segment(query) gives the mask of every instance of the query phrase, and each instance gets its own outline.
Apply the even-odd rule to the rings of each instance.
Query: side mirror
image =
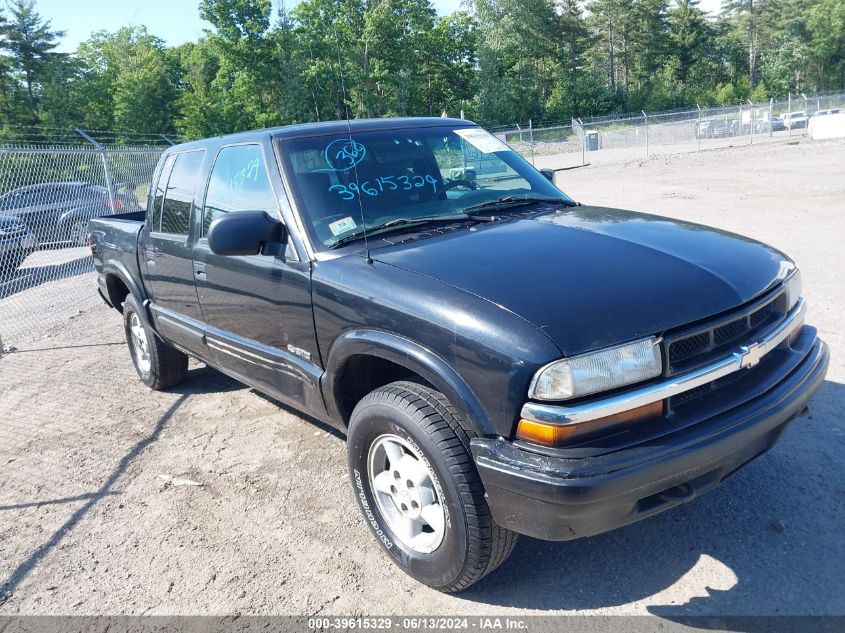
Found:
[[[554,184],[555,171],[551,169],[541,169],[540,172],[547,180],[553,184]]]
[[[263,211],[244,211],[228,213],[212,222],[207,235],[209,246],[213,253],[223,256],[241,256],[261,254],[266,255],[283,255],[286,232],[284,224]]]

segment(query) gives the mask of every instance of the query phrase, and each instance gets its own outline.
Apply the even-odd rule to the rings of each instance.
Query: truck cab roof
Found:
[[[247,131],[209,138],[176,145],[168,148],[167,153],[207,147],[212,143],[234,143],[251,141],[269,136],[282,139],[289,139],[346,133],[347,131],[356,132],[410,128],[416,129],[430,127],[469,127],[478,125],[470,120],[439,117],[407,117],[403,118],[339,120],[305,123]]]

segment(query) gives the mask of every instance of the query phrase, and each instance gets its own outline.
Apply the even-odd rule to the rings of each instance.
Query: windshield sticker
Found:
[[[344,172],[352,169],[363,160],[366,155],[366,148],[360,143],[350,138],[342,138],[331,142],[326,147],[324,151],[324,157],[331,170],[337,172]]]
[[[377,197],[387,191],[395,191],[399,190],[408,191],[414,189],[418,189],[430,186],[436,194],[437,190],[438,179],[431,175],[421,175],[411,176],[402,175],[398,176],[383,176],[370,180],[364,181],[359,184],[353,182],[346,185],[338,184],[330,186],[328,190],[339,194],[344,201],[350,201],[359,197],[361,192],[370,197]]]
[[[331,223],[328,226],[333,236],[337,237],[342,234],[353,230],[357,228],[357,225],[352,217],[347,217]]]
[[[488,132],[480,128],[464,128],[454,130],[454,133],[462,138],[468,143],[484,154],[506,151],[510,151],[509,147],[499,139]]]

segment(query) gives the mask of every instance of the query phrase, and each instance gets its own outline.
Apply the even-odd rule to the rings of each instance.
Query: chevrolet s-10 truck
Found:
[[[92,220],[89,229],[100,295],[122,314],[130,355],[141,380],[153,389],[167,389],[184,378],[190,356],[346,433],[351,487],[367,524],[390,560],[419,581],[443,591],[462,591],[505,561],[520,534],[565,541],[615,529],[694,499],[773,446],[823,382],[828,363],[828,349],[805,319],[800,273],[787,255],[756,241],[708,227],[575,202],[499,139],[469,121],[436,118],[316,123],[243,133],[174,146],[165,151],[155,172],[145,212]]]

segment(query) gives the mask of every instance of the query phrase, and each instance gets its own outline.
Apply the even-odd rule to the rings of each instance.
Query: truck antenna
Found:
[[[341,83],[343,102],[348,134],[350,144],[354,150],[355,142],[352,137],[352,131],[344,75],[342,67],[342,62],[341,51],[337,29],[333,29],[336,43],[338,66],[339,75]],[[357,169],[357,162],[353,163],[353,173],[358,191],[357,196],[362,226],[364,244],[366,255],[366,262],[371,265],[373,261],[370,255],[364,210],[360,192],[360,187]]]

